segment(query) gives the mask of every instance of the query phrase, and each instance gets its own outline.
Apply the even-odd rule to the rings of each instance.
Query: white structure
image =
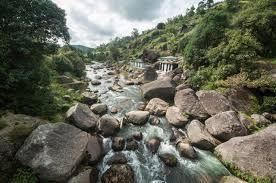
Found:
[[[177,68],[180,62],[181,62],[181,58],[177,57],[170,56],[168,57],[160,57],[158,60],[159,66],[159,70],[166,72],[169,72]]]
[[[136,68],[142,69],[146,68],[147,65],[141,60],[139,59],[134,60],[130,61],[130,65]]]

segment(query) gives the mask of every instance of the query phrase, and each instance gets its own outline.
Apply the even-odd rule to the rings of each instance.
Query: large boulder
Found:
[[[154,68],[149,66],[150,67],[147,67],[144,71],[144,81],[150,81],[148,82],[156,80],[158,76],[158,75]]]
[[[222,160],[233,164],[242,171],[250,173],[254,176],[261,177],[270,177],[273,179],[272,183],[276,181],[276,153],[275,155],[276,149],[276,124],[274,124],[261,131],[254,134],[248,136],[232,138],[232,139],[216,147],[215,151]]]
[[[145,109],[145,110],[150,112],[151,114],[159,116],[163,116],[165,115],[167,110],[169,106],[170,105],[166,102],[158,98],[154,98],[150,100]]]
[[[174,126],[179,127],[185,126],[188,122],[189,121],[189,117],[183,113],[182,113],[178,107],[172,106],[167,109],[166,117],[169,123]]]
[[[148,121],[150,114],[148,111],[132,111],[125,114],[125,120],[127,123],[131,123],[135,125],[143,125]]]
[[[90,168],[86,169],[70,179],[68,182],[69,183],[97,183],[98,177],[98,175],[99,171],[95,168]]]
[[[176,166],[178,161],[177,162],[177,158],[172,154],[166,153],[162,154],[159,154],[159,158],[163,161],[165,165],[170,167],[174,167]]]
[[[127,163],[127,159],[123,153],[117,153],[115,154],[109,159],[107,163],[108,165],[119,164],[125,164]]]
[[[142,60],[148,62],[153,63],[157,61],[160,55],[158,54],[160,53],[158,53],[153,50],[145,49],[144,51],[143,49]]]
[[[183,140],[179,140],[176,145],[176,147],[179,152],[181,156],[191,159],[195,159],[197,158],[197,154],[190,142],[186,139],[181,139]]]
[[[98,102],[98,97],[95,93],[91,92],[84,92],[80,95],[82,96],[81,103],[85,104],[90,106]]]
[[[209,114],[213,116],[221,112],[225,112],[228,111],[233,110],[233,108],[231,104],[228,100],[228,99],[218,92],[216,91],[198,91],[196,94],[198,97],[202,105],[207,112]]]
[[[98,124],[98,131],[105,137],[109,137],[115,135],[115,134],[120,128],[120,124],[118,120],[110,115],[106,114],[107,115],[102,116],[99,121]]]
[[[76,168],[80,163],[84,157],[86,152],[86,148],[89,140],[90,135],[71,125],[63,123],[58,123],[54,124],[48,124],[39,126],[27,139],[24,144],[16,154],[16,157],[22,164],[31,168],[37,173],[42,183],[43,182],[63,182],[67,180],[74,172]]]
[[[133,138],[128,138],[127,141],[126,146],[126,150],[133,151],[137,150],[139,147],[138,142]]]
[[[205,128],[204,124],[197,120],[193,120],[187,127],[187,134],[193,146],[197,147],[201,149],[207,150],[211,150],[215,148],[216,146],[220,144],[220,142],[211,135]]]
[[[37,118],[25,115],[8,113],[0,118],[0,163],[0,182],[8,182],[8,180],[14,173],[19,164],[14,157],[19,148],[22,146],[25,140],[31,133],[34,129],[41,125],[48,123],[47,121]]]
[[[141,87],[143,94],[146,99],[158,98],[168,101],[173,99],[175,94],[175,84],[172,80],[168,79],[164,79],[166,80],[156,80],[146,84],[142,85]]]
[[[91,106],[90,109],[91,109],[93,113],[100,115],[106,114],[108,110],[108,108],[106,104],[95,104]]]
[[[150,138],[146,143],[147,146],[149,150],[153,153],[157,153],[158,150],[161,142],[160,138],[156,137],[152,137],[154,138]]]
[[[90,166],[93,165],[97,164],[100,161],[104,154],[103,147],[103,140],[102,138],[95,135],[94,136],[90,136],[87,146],[86,155],[86,161]]]
[[[93,113],[87,105],[79,103],[69,109],[66,114],[66,120],[74,125],[79,128],[83,130],[88,132],[93,131],[95,130],[98,119],[99,119],[98,116]]]
[[[104,183],[134,183],[134,172],[131,167],[130,165],[124,164],[114,164],[102,175],[101,182]]]
[[[112,149],[115,151],[122,151],[124,149],[125,145],[125,139],[122,137],[114,137],[112,140]]]
[[[175,105],[179,108],[182,113],[185,113],[194,117],[201,119],[206,119],[208,116],[207,112],[205,110],[199,101],[196,95],[195,96],[195,91],[189,88],[187,89],[185,89],[177,91],[175,96],[174,99]]]
[[[206,128],[210,134],[222,141],[226,141],[234,137],[240,136],[244,136],[248,133],[246,128],[239,120],[238,113],[237,113],[233,111],[226,111],[228,112],[223,112],[216,115],[210,118],[205,121]]]

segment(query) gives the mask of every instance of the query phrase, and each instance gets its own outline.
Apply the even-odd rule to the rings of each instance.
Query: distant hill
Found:
[[[91,48],[89,47],[88,47],[81,45],[70,45],[73,47],[83,52],[84,53],[88,53],[89,52]]]

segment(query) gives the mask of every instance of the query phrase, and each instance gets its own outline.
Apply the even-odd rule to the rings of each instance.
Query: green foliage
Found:
[[[20,170],[19,168],[13,177],[10,182],[13,183],[36,183],[38,182],[38,178],[35,176],[34,172],[30,169],[25,168],[21,168]]]
[[[264,112],[276,113],[276,97],[271,96],[269,97],[264,97],[264,101],[261,107],[261,111]]]

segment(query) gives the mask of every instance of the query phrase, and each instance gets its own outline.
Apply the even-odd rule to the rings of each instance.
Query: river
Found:
[[[160,118],[161,123],[157,126],[153,126],[148,123],[142,127],[138,126],[129,125],[121,129],[118,135],[126,138],[131,136],[135,132],[143,132],[143,140],[139,144],[139,149],[136,151],[123,151],[128,161],[135,173],[135,181],[138,183],[197,183],[218,182],[219,178],[225,175],[230,175],[229,171],[224,167],[221,163],[211,152],[195,149],[198,155],[197,160],[191,160],[180,156],[174,145],[170,144],[171,127],[167,122],[165,118]],[[144,100],[139,86],[124,86],[121,92],[115,92],[108,89],[112,85],[115,80],[115,76],[109,76],[106,74],[110,71],[101,64],[87,65],[87,77],[95,81],[96,76],[102,76],[101,80],[102,84],[98,86],[89,86],[92,91],[98,90],[99,99],[110,108],[114,106],[120,109],[119,113],[113,115],[120,120],[123,118],[125,113],[137,109],[138,103]],[[107,153],[98,166],[101,176],[109,167],[106,162],[115,154],[111,147],[111,138],[104,138],[104,144],[105,152]],[[178,165],[172,168],[166,167],[158,157],[158,153],[169,153],[174,154],[178,161]],[[151,137],[156,137],[156,136],[162,139],[162,141],[157,154],[153,154],[146,148],[145,141]],[[120,75],[119,82],[122,86],[125,76]]]

